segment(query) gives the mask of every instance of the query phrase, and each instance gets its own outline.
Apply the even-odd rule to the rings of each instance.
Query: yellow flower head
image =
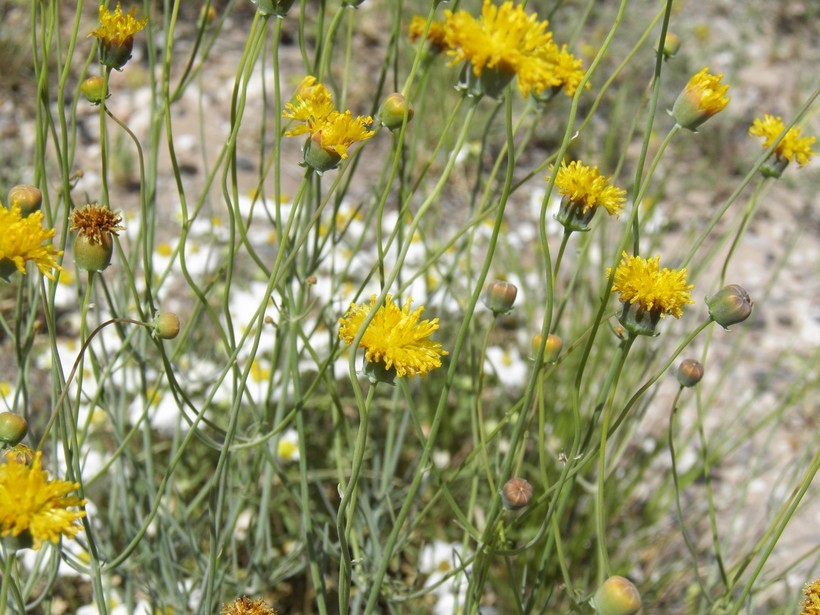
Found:
[[[369,130],[373,118],[360,116],[354,118],[349,110],[342,113],[334,110],[315,134],[321,134],[321,146],[323,150],[336,153],[342,158],[347,158],[347,148],[359,141],[364,141],[372,137],[376,132]]]
[[[445,42],[454,64],[464,61],[471,63],[474,75],[480,77],[485,69],[496,70],[504,74],[518,76],[518,87],[525,97],[531,92],[539,92],[552,85],[549,67],[543,56],[544,49],[552,40],[552,35],[547,29],[548,21],[539,21],[536,14],[527,15],[522,5],[514,6],[510,0],[498,7],[490,0],[484,0],[481,17],[477,20],[466,11],[446,12],[445,31]]]
[[[563,45],[560,49],[555,43],[551,42],[545,49],[544,58],[547,63],[552,80],[551,87],[555,88],[562,87],[567,96],[573,96],[586,72],[583,67],[583,61],[577,58],[567,50],[567,46]],[[585,87],[590,87],[588,82]]]
[[[75,231],[88,238],[90,244],[102,244],[107,235],[118,235],[119,231],[126,230],[120,225],[121,215],[97,204],[89,204],[74,210],[70,217],[71,226],[70,230]]]
[[[41,452],[36,452],[30,466],[23,463],[15,456],[9,456],[0,467],[0,534],[5,537],[10,535],[15,537],[27,532],[33,540],[33,548],[38,549],[42,541],[58,542],[62,535],[72,537],[79,531],[78,520],[86,516],[84,511],[68,510],[71,508],[83,506],[86,501],[67,494],[79,488],[79,484],[49,478],[48,472],[41,468]]]
[[[568,165],[564,161],[556,174],[555,185],[559,192],[581,210],[582,215],[597,207],[604,207],[610,215],[619,215],[625,203],[625,190],[609,184],[609,179],[601,175],[597,167],[589,167],[584,165],[579,161],[573,161]],[[554,172],[554,165],[549,169]],[[547,176],[548,181],[551,176]]]
[[[254,600],[244,596],[229,604],[223,605],[221,612],[222,615],[276,615],[276,611],[266,602],[262,599]]]
[[[776,147],[774,151],[776,157],[782,160],[797,162],[801,167],[806,165],[814,155],[811,145],[816,142],[816,137],[800,137],[801,127],[795,126],[790,129]],[[785,124],[780,117],[766,114],[762,119],[756,118],[749,130],[750,135],[764,138],[763,149],[770,147],[785,128]]]
[[[688,129],[693,130],[708,119],[723,110],[730,100],[726,95],[730,86],[721,83],[722,74],[713,75],[708,72],[709,68],[705,67],[690,79],[687,85],[676,101],[671,114],[679,124]]]
[[[99,39],[100,43],[108,47],[120,47],[132,44],[134,35],[144,29],[147,23],[147,18],[137,20],[135,17],[136,7],[132,8],[127,14],[123,14],[119,1],[113,13],[103,6],[99,6],[99,15],[100,27],[88,34]]]
[[[51,245],[42,243],[55,235],[55,229],[46,230],[42,226],[43,214],[39,211],[33,212],[28,217],[23,217],[19,206],[13,205],[10,210],[0,204],[0,271],[0,275],[6,277],[16,269],[22,274],[26,273],[25,265],[26,261],[32,261],[45,276],[53,280],[52,269],[62,270],[54,260],[63,253]]]
[[[349,110],[342,113],[335,110],[331,92],[311,76],[306,76],[300,84],[295,95],[295,104],[288,103],[283,113],[284,118],[295,120],[304,123],[285,133],[287,137],[307,134],[311,136],[305,151],[306,163],[321,172],[335,167],[340,159],[347,158],[347,148],[359,141],[364,141],[372,137],[376,132],[368,129],[374,120],[368,116],[358,116],[354,118]],[[312,151],[312,144],[318,145],[319,153]]]
[[[295,97],[295,103],[287,103],[283,114],[284,118],[303,122],[304,124],[286,132],[287,137],[308,133],[312,134],[318,130],[321,125],[325,123],[327,119],[334,110],[334,105],[331,93],[325,86],[317,82],[314,76],[306,76],[298,86]]]
[[[805,600],[801,604],[801,610],[799,615],[820,615],[820,577],[811,583],[806,585],[804,589]]]
[[[427,32],[426,40],[432,50],[439,52],[446,48],[444,24],[440,21],[432,21]],[[424,16],[416,15],[412,19],[409,28],[409,39],[414,43],[419,40],[424,33],[425,28],[427,24],[427,20]]]
[[[411,312],[411,301],[409,297],[402,308],[392,301],[392,296],[388,295],[385,305],[381,306],[365,332],[359,346],[366,349],[365,358],[371,363],[383,363],[386,370],[393,368],[398,376],[426,376],[427,372],[441,366],[441,357],[447,355],[439,343],[427,339],[438,327],[438,319],[419,321],[424,308],[420,307]],[[340,320],[339,338],[348,344],[352,343],[366,317],[375,307],[376,295],[372,295],[369,306],[352,304],[345,315]]]
[[[686,268],[679,270],[659,269],[659,255],[649,260],[636,256],[628,256],[624,251],[622,261],[616,269],[612,292],[619,292],[622,303],[637,304],[645,311],[659,314],[660,316],[671,315],[677,318],[681,318],[683,305],[694,303],[689,292],[695,286],[687,284],[687,272]],[[610,275],[609,269],[606,276]]]

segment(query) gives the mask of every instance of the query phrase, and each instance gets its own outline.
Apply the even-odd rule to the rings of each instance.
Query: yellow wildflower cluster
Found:
[[[46,275],[49,279],[53,279],[52,269],[61,269],[57,264],[55,259],[63,253],[56,249],[50,244],[43,243],[55,235],[55,229],[45,230],[42,225],[43,215],[41,211],[36,211],[24,218],[18,205],[12,205],[11,210],[0,204],[0,259],[0,274],[7,278],[15,269],[22,274],[26,274],[25,263],[29,260],[36,265],[42,274]]]
[[[624,251],[620,265],[616,269],[612,292],[619,292],[621,301],[626,304],[636,304],[644,311],[657,314],[662,317],[668,314],[680,319],[683,305],[694,303],[689,292],[695,286],[687,284],[687,272],[686,268],[679,270],[659,269],[659,256],[647,260],[639,256],[628,256]],[[606,275],[611,275],[609,269]]]
[[[584,74],[582,63],[566,50],[566,46],[560,47],[554,42],[546,20],[539,21],[536,14],[528,14],[522,5],[514,5],[511,0],[497,6],[490,0],[484,0],[481,16],[477,19],[466,11],[446,12],[444,22],[432,22],[426,37],[432,48],[446,51],[453,59],[453,65],[463,61],[470,63],[473,76],[504,85],[517,75],[519,91],[525,96],[562,88],[569,96],[574,94]],[[415,16],[410,25],[410,38],[415,41],[422,35],[426,22],[423,17]],[[497,91],[486,91],[491,95],[497,95]]]
[[[33,541],[33,548],[38,549],[42,541],[58,542],[62,535],[72,537],[79,531],[78,520],[85,516],[85,512],[68,509],[83,506],[85,501],[67,494],[79,488],[79,484],[49,478],[48,472],[41,468],[41,452],[36,452],[30,466],[16,456],[8,456],[0,466],[0,535],[5,536],[19,536],[26,533]]]
[[[439,328],[438,319],[419,321],[424,308],[420,307],[411,312],[412,299],[408,298],[403,307],[394,302],[391,295],[387,295],[385,304],[377,309],[377,313],[370,323],[361,340],[359,346],[366,349],[365,357],[370,364],[382,363],[385,370],[395,369],[396,376],[426,376],[427,372],[441,366],[441,357],[447,355],[439,343],[428,339],[431,334]],[[376,295],[372,295],[369,305],[361,305],[351,304],[347,312],[340,320],[339,338],[348,344],[352,343],[365,319],[375,307]]]
[[[283,113],[284,118],[295,120],[304,124],[286,132],[287,137],[309,134],[312,140],[326,152],[333,154],[343,159],[348,157],[348,149],[352,144],[371,138],[376,132],[369,130],[373,118],[366,116],[358,116],[354,118],[349,110],[341,112],[335,109],[331,93],[312,76],[305,76],[297,90],[294,103],[288,103]]]
[[[618,215],[624,207],[626,191],[609,183],[610,179],[601,175],[597,166],[593,167],[585,166],[579,161],[573,161],[568,165],[564,161],[556,174],[555,185],[561,195],[569,199],[584,214],[597,207],[603,207],[611,215]],[[554,172],[554,165],[549,169]],[[547,176],[548,181],[551,176]]]
[[[775,148],[774,153],[777,158],[783,161],[795,161],[802,167],[809,163],[814,154],[811,146],[816,142],[816,137],[801,137],[801,127],[795,126],[787,132]],[[785,129],[785,125],[781,117],[765,114],[762,119],[757,117],[748,131],[750,135],[764,138],[763,148],[765,149],[771,146]]]

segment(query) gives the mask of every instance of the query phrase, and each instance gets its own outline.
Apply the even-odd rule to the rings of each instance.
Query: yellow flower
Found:
[[[230,604],[223,605],[221,612],[222,615],[276,615],[276,611],[267,603],[261,599],[255,601],[245,596],[243,596]]]
[[[721,84],[722,74],[713,75],[708,72],[709,68],[705,67],[690,79],[687,85],[678,97],[673,107],[672,114],[676,121],[683,127],[693,131],[702,123],[725,108],[730,100],[726,95],[730,86]]]
[[[776,158],[787,162],[791,160],[798,163],[801,167],[806,165],[814,155],[811,145],[816,142],[816,137],[800,137],[801,127],[795,126],[790,129],[776,147],[774,151]],[[763,149],[770,147],[785,128],[785,124],[780,117],[766,114],[762,119],[756,118],[749,130],[750,135],[764,138]]]
[[[411,299],[407,299],[403,308],[392,301],[392,296],[388,295],[384,306],[379,307],[376,314],[364,334],[359,346],[366,349],[365,357],[369,363],[382,363],[386,370],[393,368],[398,376],[415,375],[426,376],[427,372],[442,365],[440,358],[448,353],[441,348],[441,344],[427,339],[433,332],[439,328],[438,319],[419,321],[424,308],[420,307],[411,312]],[[358,332],[362,323],[375,306],[376,295],[372,295],[369,306],[352,304],[345,315],[339,321],[340,325],[339,336],[345,343],[351,344]]]
[[[649,260],[636,256],[628,256],[624,251],[622,261],[616,269],[612,292],[619,292],[621,301],[626,304],[636,304],[643,310],[660,316],[671,315],[677,318],[681,318],[683,305],[694,303],[689,292],[695,286],[687,284],[687,272],[686,268],[679,270],[659,269],[659,255]],[[606,276],[610,275],[609,269]]]
[[[310,135],[304,151],[306,164],[320,172],[335,168],[340,160],[348,157],[347,149],[355,143],[371,138],[376,132],[369,130],[373,120],[368,116],[353,117],[350,111],[340,112],[335,109],[331,93],[311,76],[306,76],[300,84],[295,95],[295,104],[288,103],[283,113],[284,118],[296,120],[304,124],[286,132],[286,136]]]
[[[100,27],[90,33],[88,37],[95,36],[100,42],[100,62],[104,65],[117,70],[121,69],[130,58],[133,47],[133,39],[135,34],[144,29],[147,23],[147,18],[137,20],[135,17],[136,7],[132,8],[127,14],[123,14],[119,1],[113,13],[103,6],[99,6],[99,15]]]
[[[444,24],[440,21],[432,21],[427,32],[426,40],[432,50],[439,52],[446,48]],[[428,20],[423,16],[416,15],[412,19],[409,28],[409,37],[412,42],[416,42],[423,34]]]
[[[804,589],[805,600],[801,604],[801,610],[799,615],[820,615],[820,577],[811,583],[806,585]]]
[[[485,70],[500,74],[502,87],[517,74],[519,91],[525,96],[532,92],[540,92],[553,84],[548,64],[543,56],[545,47],[552,41],[552,35],[547,29],[548,21],[539,21],[536,14],[527,15],[522,5],[514,6],[510,0],[498,7],[489,0],[484,0],[481,17],[477,20],[466,11],[446,12],[445,31],[445,42],[448,49],[447,53],[454,58],[453,65],[465,60],[472,65],[472,73],[480,78]]]
[[[285,133],[289,137],[308,133],[312,134],[317,131],[322,124],[326,122],[330,115],[334,110],[334,105],[331,94],[323,84],[317,83],[314,76],[306,76],[298,86],[295,98],[295,104],[287,103],[283,114],[284,118],[296,120],[305,123]]]
[[[99,15],[100,27],[88,34],[99,39],[102,44],[109,46],[123,46],[133,41],[134,35],[144,29],[147,24],[147,18],[135,19],[136,7],[132,8],[127,14],[123,14],[119,1],[113,13],[103,6],[99,6]]]
[[[584,165],[579,161],[573,161],[568,165],[564,161],[557,173],[555,184],[560,194],[566,197],[585,213],[597,207],[604,207],[610,215],[618,215],[623,208],[625,201],[625,190],[609,184],[609,179],[601,175],[597,167],[589,167]],[[554,172],[554,165],[549,169]],[[548,181],[551,176],[547,176]]]
[[[548,65],[550,74],[552,78],[551,88],[557,88],[561,87],[568,96],[573,96],[586,72],[583,67],[583,61],[577,58],[567,50],[566,44],[559,49],[557,45],[551,42],[547,47],[544,58]],[[590,87],[588,82],[585,87]]]
[[[61,255],[62,251],[57,250],[50,244],[42,244],[56,234],[54,229],[47,230],[42,227],[43,214],[39,211],[33,212],[28,217],[23,217],[19,206],[13,205],[10,210],[0,204],[0,268],[0,276],[6,278],[17,269],[22,275],[26,273],[25,265],[26,261],[32,261],[47,278],[53,279],[52,269],[62,270],[56,263],[55,259]]]
[[[0,468],[0,531],[3,536],[18,536],[26,532],[33,541],[33,548],[38,549],[42,541],[58,542],[62,534],[72,538],[79,530],[78,520],[85,516],[85,512],[68,510],[69,508],[83,506],[86,501],[67,494],[79,488],[79,484],[49,478],[48,472],[41,468],[41,452],[36,452],[30,467],[15,456],[8,456]]]

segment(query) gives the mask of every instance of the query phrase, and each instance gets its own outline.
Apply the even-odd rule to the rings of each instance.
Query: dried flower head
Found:
[[[419,321],[424,308],[420,307],[411,312],[412,299],[408,298],[403,307],[393,302],[392,296],[388,295],[385,304],[377,308],[377,312],[364,334],[359,346],[366,349],[365,357],[369,363],[382,363],[386,370],[394,369],[398,376],[425,376],[431,370],[441,366],[441,357],[447,355],[439,343],[427,339],[438,327],[438,319]],[[352,304],[340,321],[339,337],[347,344],[352,343],[365,319],[376,306],[376,295],[372,295],[369,306]]]
[[[814,154],[811,146],[816,142],[816,137],[801,137],[801,127],[793,126],[784,136],[776,146],[774,152],[775,157],[783,161],[795,161],[802,167],[809,163]],[[765,114],[762,119],[757,117],[748,131],[750,135],[764,138],[763,148],[767,149],[775,142],[777,138],[785,129],[785,124],[779,116]]]
[[[62,255],[62,251],[57,250],[49,243],[44,245],[45,241],[53,237],[55,233],[54,229],[45,230],[42,225],[43,215],[41,211],[35,211],[24,217],[19,206],[13,204],[9,210],[0,203],[0,267],[0,277],[7,279],[15,270],[25,275],[26,271],[25,264],[29,261],[33,262],[42,274],[53,280],[52,269],[61,270],[55,259]]]
[[[524,96],[541,91],[553,85],[548,64],[545,58],[547,45],[552,41],[552,35],[547,29],[549,21],[539,21],[537,15],[526,13],[522,5],[514,6],[510,0],[497,7],[491,0],[484,0],[481,17],[476,19],[466,11],[446,12],[445,28],[445,42],[448,54],[453,57],[453,65],[466,60],[471,66],[473,74],[479,78],[487,70],[502,74],[508,82],[517,75],[519,89]]]
[[[38,549],[42,541],[58,542],[61,536],[73,537],[79,530],[78,520],[85,516],[85,511],[68,509],[83,506],[86,501],[67,494],[79,488],[79,484],[49,478],[48,472],[41,468],[41,452],[36,452],[30,466],[24,463],[16,456],[8,456],[5,463],[0,466],[0,532],[4,537],[10,535],[15,537],[27,533],[33,541],[33,548]]]
[[[223,605],[221,612],[222,615],[276,615],[276,611],[266,602],[262,599],[256,600],[252,600],[244,595],[232,603]]]
[[[70,218],[71,225],[70,230],[75,231],[88,239],[90,244],[101,244],[110,235],[118,236],[119,231],[125,230],[120,224],[121,218],[119,213],[112,212],[107,208],[98,204],[89,204],[74,210]]]
[[[644,311],[658,314],[661,318],[668,314],[680,319],[683,305],[694,303],[689,292],[695,286],[687,284],[687,269],[673,270],[659,268],[659,256],[649,259],[645,259],[639,256],[628,256],[624,251],[622,261],[616,269],[612,292],[619,292],[621,301],[626,304],[636,304]],[[610,275],[609,269],[606,275]]]
[[[726,95],[730,86],[721,83],[722,74],[713,75],[708,72],[709,68],[705,67],[690,79],[687,85],[678,97],[673,107],[672,114],[677,123],[683,127],[693,131],[701,124],[724,109],[730,100]]]

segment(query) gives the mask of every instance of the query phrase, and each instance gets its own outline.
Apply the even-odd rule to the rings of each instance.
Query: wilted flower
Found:
[[[386,371],[394,370],[399,377],[420,375],[425,376],[431,370],[441,366],[441,357],[447,355],[439,343],[427,339],[438,327],[438,319],[419,321],[424,308],[420,307],[410,312],[412,299],[408,298],[403,307],[394,302],[391,295],[387,295],[385,305],[377,307],[377,312],[361,339],[360,346],[366,349],[365,358],[370,364],[381,364]],[[376,306],[376,295],[372,295],[369,306],[352,304],[345,315],[340,320],[339,338],[348,344],[352,343],[366,317]]]
[[[125,228],[120,225],[121,216],[98,204],[88,204],[73,211],[70,218],[71,225],[70,230],[78,232],[73,247],[74,260],[80,268],[89,271],[101,271],[109,266],[113,250],[113,241],[112,236],[117,236],[119,231]]]
[[[245,595],[231,603],[223,605],[221,612],[222,615],[276,615],[276,611],[266,602],[262,599],[256,600],[252,600]]]

